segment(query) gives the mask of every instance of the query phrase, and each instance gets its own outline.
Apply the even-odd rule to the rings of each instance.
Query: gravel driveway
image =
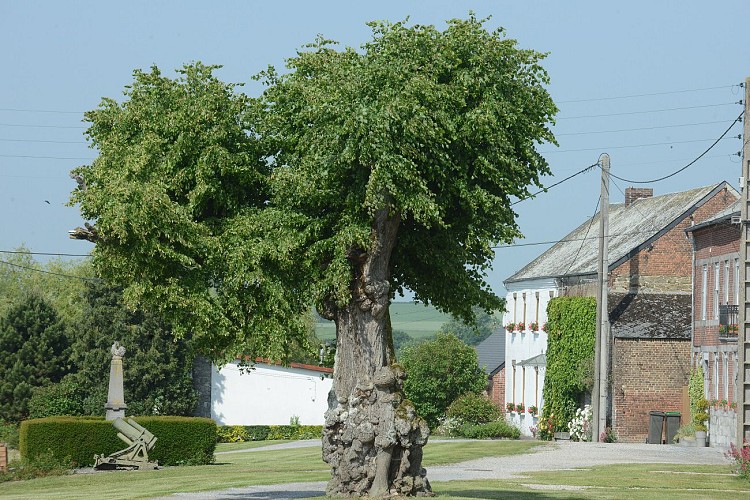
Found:
[[[700,464],[730,464],[729,460],[724,457],[724,450],[717,448],[702,448],[671,445],[580,443],[564,441],[538,447],[525,454],[500,457],[489,457],[448,465],[428,467],[428,478],[433,482],[442,481],[484,479],[508,479],[530,472],[544,470],[556,470],[614,464],[639,463]],[[181,500],[238,500],[243,499],[286,500],[321,496],[325,494],[326,482],[313,482],[234,488],[218,491],[194,493],[180,493],[160,499]],[[321,445],[318,439],[244,450],[240,452],[260,452],[272,449],[315,446]]]

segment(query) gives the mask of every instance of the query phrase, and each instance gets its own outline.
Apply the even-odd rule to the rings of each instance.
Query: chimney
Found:
[[[628,187],[625,191],[625,207],[629,206],[638,199],[649,198],[653,196],[653,188],[636,188]]]

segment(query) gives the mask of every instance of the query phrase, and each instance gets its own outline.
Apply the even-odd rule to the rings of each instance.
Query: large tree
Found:
[[[122,104],[109,100],[86,117],[93,123],[87,133],[101,153],[92,165],[77,169],[80,183],[72,198],[95,224],[86,235],[96,241],[95,260],[105,274],[127,285],[126,296],[158,306],[179,332],[190,330],[201,345],[217,356],[235,351],[281,359],[304,335],[304,317],[310,304],[336,324],[337,344],[333,386],[326,415],[323,455],[334,471],[327,491],[333,495],[417,494],[430,492],[420,461],[429,430],[403,395],[403,371],[395,362],[388,309],[391,299],[407,287],[420,300],[471,322],[474,305],[491,312],[502,304],[484,280],[493,255],[492,245],[520,236],[510,201],[527,196],[548,168],[536,145],[554,140],[548,125],[556,109],[544,87],[548,80],[537,52],[520,49],[499,30],[489,33],[478,19],[450,21],[444,32],[430,26],[372,23],[373,40],[359,49],[336,50],[332,43],[321,38],[288,60],[288,71],[281,76],[271,68],[261,76],[268,86],[261,99],[249,100],[215,78],[207,66],[188,66],[177,80],[166,79],[156,71],[138,73]]]
[[[53,307],[45,300],[35,295],[28,295],[13,306],[0,318],[0,420],[18,422],[28,417],[28,404],[34,389],[58,382],[71,370],[71,364],[69,360],[70,344],[62,321]]]

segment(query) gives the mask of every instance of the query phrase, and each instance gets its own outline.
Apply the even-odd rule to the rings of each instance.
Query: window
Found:
[[[728,377],[729,367],[728,357],[727,353],[723,353],[723,378],[722,376],[723,383],[723,399],[729,401],[729,393],[728,389],[729,383],[729,375]]]
[[[535,293],[535,318],[534,320],[538,325],[539,321],[539,316],[540,300],[540,296],[538,291],[536,292]]]
[[[517,323],[517,294],[513,292],[513,323]]]
[[[739,305],[739,294],[740,286],[739,288],[740,276],[740,269],[739,260],[737,257],[735,260],[735,273],[734,293],[735,297],[734,300],[734,304]]]
[[[715,351],[714,356],[714,399],[719,399],[719,353]]]
[[[719,314],[719,298],[720,276],[720,268],[719,263],[714,263],[714,288],[712,309],[713,311],[713,318],[718,320]]]
[[[702,272],[702,291],[701,314],[701,319],[706,321],[707,317],[707,299],[708,277],[708,266],[704,264]]]
[[[723,303],[728,305],[729,301],[729,260],[724,261],[724,270]]]
[[[516,359],[512,360],[512,401],[515,405],[516,398]]]
[[[522,322],[526,323],[527,319],[527,295],[524,291],[524,293],[522,293],[523,307],[523,314],[521,318]]]

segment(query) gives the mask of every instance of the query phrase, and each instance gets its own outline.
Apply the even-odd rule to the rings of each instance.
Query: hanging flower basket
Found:
[[[519,322],[516,326],[518,330],[522,332],[525,331],[526,327],[525,323],[523,322]]]
[[[529,326],[529,328],[532,332],[537,333],[538,333],[539,329],[539,324],[536,322],[532,322]]]
[[[535,417],[538,412],[538,408],[534,405],[528,407],[527,412],[533,417]]]
[[[516,407],[514,403],[507,403],[506,406],[507,412],[512,412],[516,411]]]
[[[512,332],[515,331],[516,327],[516,324],[514,323],[508,323],[505,328],[508,332]]]

